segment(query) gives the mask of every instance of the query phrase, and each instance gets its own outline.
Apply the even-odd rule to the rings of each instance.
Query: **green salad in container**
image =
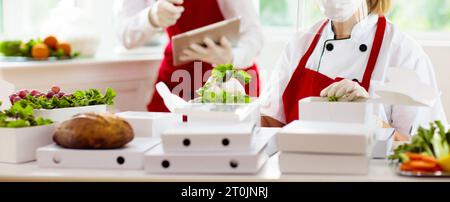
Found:
[[[110,105],[114,104],[114,98],[116,97],[116,93],[112,88],[107,88],[104,94],[98,89],[78,90],[70,94],[62,92],[60,87],[54,85],[47,93],[43,93],[36,90],[21,90],[9,96],[11,104],[14,104],[17,102],[22,102],[26,103],[34,109],[54,109],[65,108],[78,107],[98,105]]]
[[[0,111],[0,128],[22,128],[26,127],[41,126],[53,124],[52,120],[39,117],[37,119],[34,115],[33,108],[27,101],[22,100],[14,103],[10,109],[6,110]],[[0,100],[0,107],[2,103]]]
[[[246,94],[244,86],[245,85],[249,84],[252,78],[250,74],[243,70],[236,70],[232,64],[226,64],[224,65],[219,65],[212,70],[211,75],[209,79],[203,87],[197,90],[197,93],[200,97],[197,102],[205,103],[240,104],[251,103],[251,98]]]

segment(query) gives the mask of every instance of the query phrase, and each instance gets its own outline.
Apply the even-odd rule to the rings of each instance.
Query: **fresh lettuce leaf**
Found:
[[[231,78],[235,78],[239,81],[245,85],[250,83],[252,78],[250,74],[243,70],[236,70],[232,64],[225,64],[223,65],[219,65],[214,68],[211,73],[211,77],[209,81],[202,87],[197,90],[197,94],[201,96],[202,103],[226,103],[224,104],[233,103],[250,103],[250,97],[246,95],[238,94],[232,94],[228,92],[222,90],[219,92],[215,92],[211,90],[211,87],[218,84],[228,81]]]
[[[18,128],[35,126],[39,126],[48,125],[53,123],[53,121],[49,119],[39,118],[35,118],[33,108],[25,99],[21,101],[17,102],[8,110],[0,111],[0,128]]]
[[[71,95],[65,95],[60,98],[56,97],[48,98],[44,96],[39,97],[27,96],[26,100],[30,106],[34,109],[52,109],[65,108],[86,106],[99,105],[104,105],[102,104],[110,105],[114,104],[114,99],[117,95],[115,91],[111,88],[107,88],[104,95],[97,89],[90,89],[83,91],[80,90],[76,91]]]

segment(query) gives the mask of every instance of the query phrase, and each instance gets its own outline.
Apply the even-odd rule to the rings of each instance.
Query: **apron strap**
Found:
[[[321,26],[317,33],[316,33],[314,38],[309,47],[307,51],[302,57],[290,79],[290,81],[287,87],[288,88],[291,83],[295,83],[299,80],[301,72],[306,68],[306,65],[309,59],[317,45],[320,39],[324,29],[328,23],[329,21],[330,20],[326,20]]]
[[[326,20],[321,26],[311,44],[310,44],[309,48],[300,61],[300,62],[297,69],[302,69],[306,68],[306,65],[310,57],[313,53],[320,39],[324,29],[328,23],[329,21],[330,20]]]
[[[385,35],[386,25],[387,24],[386,19],[384,16],[380,16],[378,21],[377,28],[374,40],[373,46],[371,51],[366,69],[361,83],[364,88],[368,91],[369,91],[370,84],[372,75],[376,65],[381,48],[383,41]]]

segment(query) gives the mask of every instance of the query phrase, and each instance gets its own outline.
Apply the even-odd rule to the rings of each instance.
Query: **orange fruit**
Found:
[[[56,49],[58,46],[58,41],[56,37],[54,36],[49,36],[45,38],[43,42],[45,44],[50,48],[54,50],[56,50]]]
[[[63,50],[65,56],[70,56],[71,54],[71,45],[69,43],[65,42],[62,42],[58,44],[58,50],[61,49]]]
[[[32,57],[35,59],[47,59],[50,55],[50,51],[47,45],[43,44],[36,44],[36,45],[32,47]]]

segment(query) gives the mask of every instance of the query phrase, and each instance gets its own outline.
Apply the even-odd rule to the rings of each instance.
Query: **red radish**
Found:
[[[30,94],[32,96],[36,96],[41,94],[42,93],[36,90],[32,90]]]
[[[22,100],[20,97],[15,97],[12,102],[12,104],[13,104]]]
[[[55,95],[59,98],[61,98],[66,94],[64,92],[60,92],[57,94]]]
[[[13,94],[9,96],[10,101],[13,105],[14,102],[14,100],[16,97],[20,97],[16,94]]]
[[[47,98],[50,99],[56,94],[52,91],[49,91],[46,95]]]
[[[29,92],[27,91],[29,90],[20,90],[18,93],[19,97],[23,99],[25,99]]]
[[[59,89],[61,88],[57,86],[53,86],[51,89],[51,91],[55,94],[59,93],[61,89]]]

